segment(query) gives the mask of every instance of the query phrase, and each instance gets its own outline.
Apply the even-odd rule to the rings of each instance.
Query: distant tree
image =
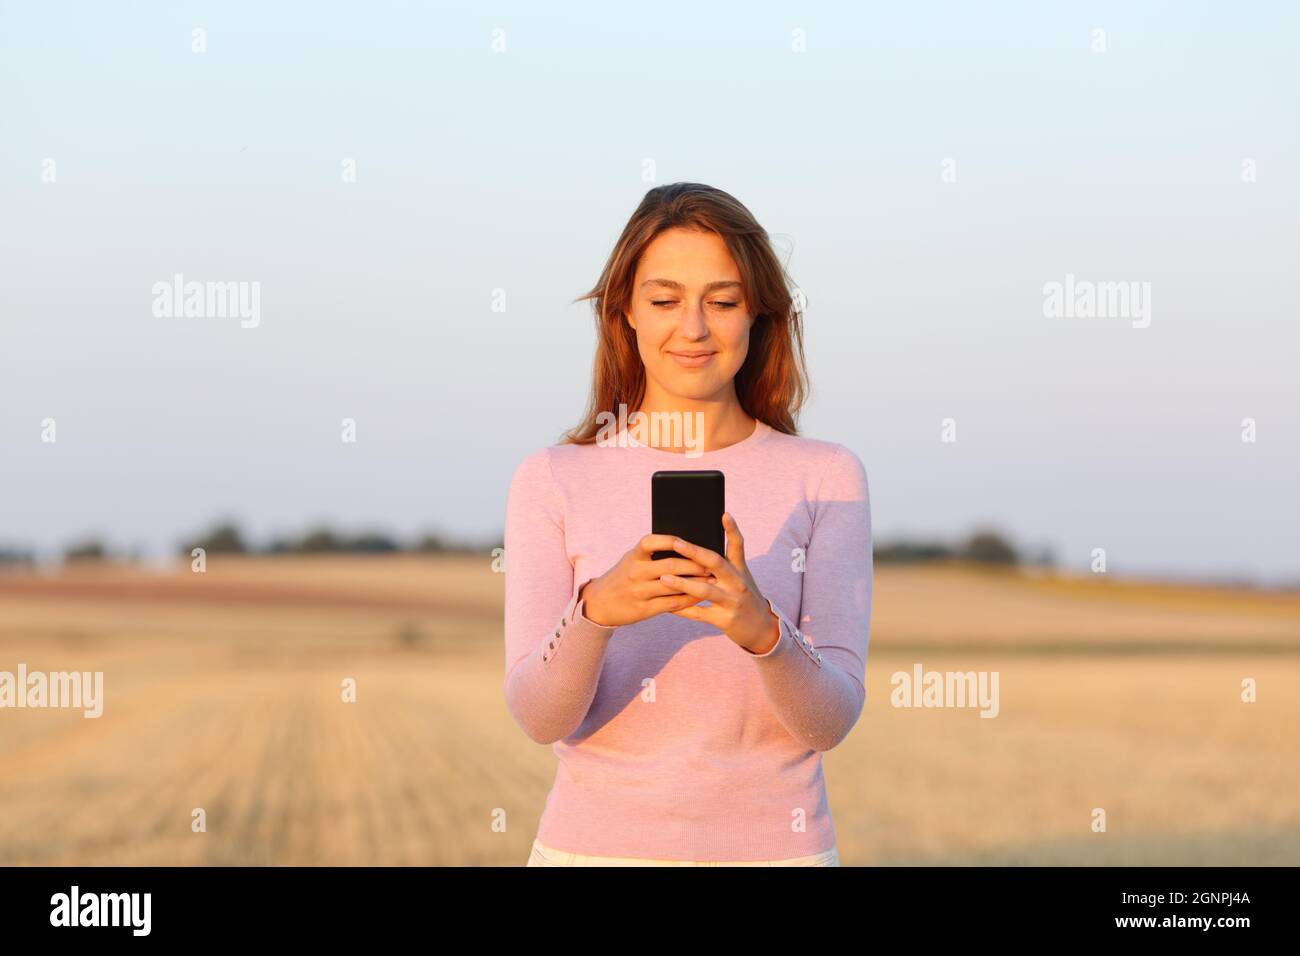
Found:
[[[1032,561],[1033,564],[1040,567],[1055,567],[1057,564],[1057,557],[1054,549],[1049,546],[1042,546],[1036,551]]]
[[[452,550],[452,544],[442,535],[435,532],[426,532],[417,540],[412,549],[417,552],[427,552],[438,553]]]
[[[1018,563],[1019,557],[1014,547],[996,531],[988,530],[980,530],[971,535],[962,550],[961,556],[974,562],[999,565],[1014,565]]]
[[[400,551],[399,545],[386,535],[378,532],[365,532],[348,539],[345,543],[345,550],[353,552],[368,553],[387,553]]]
[[[101,540],[90,538],[69,547],[64,552],[64,560],[71,561],[104,560],[108,555],[108,548]]]
[[[411,550],[417,552],[459,554],[488,554],[495,547],[500,547],[501,537],[499,533],[484,540],[475,541],[463,538],[454,538],[433,531],[425,533],[416,541]]]
[[[319,527],[308,532],[299,540],[294,550],[306,553],[334,552],[342,550],[340,538],[330,529],[323,527]]]
[[[274,555],[279,554],[292,553],[297,550],[297,542],[291,539],[283,537],[276,537],[263,549],[265,553]]]
[[[474,542],[449,538],[435,531],[426,532],[409,547],[386,533],[376,530],[365,530],[355,534],[342,533],[325,525],[318,525],[299,535],[274,537],[261,551],[272,555],[295,554],[354,553],[373,554],[409,551],[435,553],[489,553],[500,544],[502,535],[500,531],[483,542]],[[221,551],[253,551],[233,524],[228,522],[216,527],[206,534],[186,543],[181,552],[187,555],[196,547],[203,547],[210,553]]]
[[[878,545],[873,548],[873,560],[882,563],[915,563],[948,559],[955,556],[952,548],[940,542],[919,542],[903,540],[897,540]]]
[[[35,552],[30,549],[11,547],[0,547],[0,565],[10,565],[29,566],[35,564]]]
[[[208,554],[227,553],[245,553],[249,550],[238,527],[232,522],[226,521],[218,524],[206,533],[193,540],[183,544],[178,551],[187,558],[195,548],[203,548]]]
[[[374,531],[363,532],[355,535],[346,535],[324,526],[319,526],[296,538],[278,538],[266,549],[269,553],[278,554],[369,553],[388,553],[401,551],[400,545],[386,534]]]

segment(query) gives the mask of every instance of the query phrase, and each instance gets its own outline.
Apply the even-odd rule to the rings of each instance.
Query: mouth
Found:
[[[697,367],[702,366],[710,362],[716,352],[710,351],[674,351],[669,353],[678,364],[684,367]]]

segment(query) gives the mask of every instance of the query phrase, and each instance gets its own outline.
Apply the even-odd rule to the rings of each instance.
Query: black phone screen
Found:
[[[724,474],[717,470],[686,470],[682,471],[655,471],[652,476],[652,533],[672,535],[725,556],[725,539],[722,517],[725,507]],[[677,551],[654,551],[651,558],[681,557]]]

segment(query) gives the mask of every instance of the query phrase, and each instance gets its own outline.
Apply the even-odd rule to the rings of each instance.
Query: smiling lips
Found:
[[[671,352],[669,353],[680,366],[687,367],[697,367],[702,366],[708,363],[716,353],[709,351],[688,351],[684,352]]]

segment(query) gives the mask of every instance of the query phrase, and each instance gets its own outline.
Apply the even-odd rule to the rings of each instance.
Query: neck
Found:
[[[689,448],[704,451],[717,450],[742,441],[752,435],[758,424],[753,417],[745,413],[733,396],[724,400],[671,399],[643,401],[638,408],[646,443],[661,450],[686,452]],[[659,429],[652,428],[657,418]]]

